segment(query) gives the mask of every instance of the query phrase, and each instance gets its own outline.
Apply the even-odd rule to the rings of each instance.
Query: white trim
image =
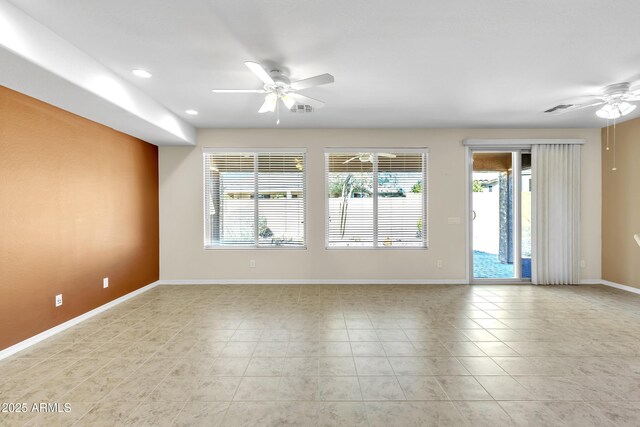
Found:
[[[429,207],[430,207],[429,200],[429,194],[428,190],[429,186],[429,153],[427,148],[423,157],[423,166],[422,164],[423,172],[423,181],[422,185],[423,203],[422,228],[424,249],[429,249],[429,242],[430,230],[427,228],[430,222]]]
[[[159,280],[158,285],[280,285],[361,285],[365,284],[380,285],[435,285],[439,284],[452,285],[468,285],[467,279],[444,279],[440,280],[434,279],[408,279],[404,280],[400,279],[187,279],[185,280]]]
[[[0,351],[0,360],[1,360],[40,342],[82,322],[115,306],[140,294],[152,289],[160,284],[159,280],[129,293],[78,316],[29,338]]]
[[[204,251],[215,250],[253,250],[272,249],[281,250],[286,249],[307,250],[307,183],[307,148],[298,149],[280,148],[242,148],[238,149],[228,148],[202,147],[202,153],[203,164],[202,169],[202,191],[203,245]],[[219,153],[228,154],[241,154],[253,157],[253,192],[254,196],[253,201],[253,241],[249,243],[222,244],[213,242],[209,242],[210,228],[209,210],[207,196],[207,155],[214,155]],[[277,153],[284,154],[301,155],[303,160],[302,179],[303,209],[303,244],[282,245],[263,243],[259,243],[259,201],[258,196],[260,183],[259,154]]]
[[[631,286],[621,284],[609,281],[603,279],[599,280],[586,279],[581,281],[580,285],[598,284],[618,289],[637,294],[640,294],[640,288],[636,288]]]
[[[520,149],[512,151],[512,199],[511,203],[512,217],[512,251],[514,272],[514,276],[522,281],[522,261],[521,252],[522,248],[521,231],[521,194],[522,172],[521,166],[522,150]]]
[[[581,279],[580,283],[578,284],[583,285],[599,285],[603,284],[601,279]]]
[[[461,142],[464,146],[481,147],[485,148],[488,147],[502,147],[506,146],[519,148],[524,146],[528,147],[532,145],[549,144],[586,144],[586,139],[513,139],[505,138],[503,139],[465,139]]]
[[[370,154],[379,153],[402,153],[429,152],[428,147],[393,147],[388,146],[382,147],[356,147],[351,146],[347,147],[325,147],[324,150],[325,153],[335,153],[339,154],[364,153]]]
[[[521,160],[523,152],[527,153],[531,145],[505,144],[499,147],[486,146],[479,144],[464,144],[466,160],[465,177],[466,182],[465,186],[466,250],[466,276],[468,283],[475,284],[487,282],[532,283],[532,280],[522,278],[521,235],[520,223],[521,211]],[[475,278],[473,268],[473,193],[472,189],[473,167],[473,153],[488,153],[490,152],[507,153],[512,154],[513,178],[512,188],[513,192],[512,204],[513,212],[512,231],[514,243],[513,253],[514,261],[514,278]],[[493,140],[464,140],[468,141],[495,141]],[[530,141],[528,140],[504,140],[508,141]],[[536,199],[532,197],[532,204]],[[536,232],[534,227],[531,232]],[[532,211],[532,216],[536,213]]]
[[[288,148],[264,148],[242,147],[233,148],[225,147],[203,147],[202,150],[203,153],[233,153],[244,154],[248,153],[252,154],[257,153],[289,153],[293,154],[302,153],[307,153],[307,148],[303,147],[297,148],[298,147]]]
[[[465,204],[466,236],[466,255],[465,259],[466,269],[466,279],[469,284],[473,278],[472,255],[473,250],[472,246],[473,236],[472,212],[473,208],[472,197],[472,185],[471,181],[472,175],[472,151],[470,147],[465,147]]]
[[[372,243],[374,248],[379,248],[379,243],[378,238],[379,216],[380,214],[378,210],[379,204],[379,193],[378,156],[378,152],[372,152],[372,188],[373,214]],[[333,248],[330,244],[327,249]],[[327,197],[327,203],[329,203],[329,199]],[[327,168],[327,174],[330,172]],[[427,184],[423,183],[423,187]],[[424,197],[423,199],[423,206],[424,204]]]
[[[428,215],[428,173],[429,149],[426,147],[392,148],[379,147],[375,148],[353,147],[325,147],[324,152],[325,222],[325,250],[393,250],[397,249],[406,250],[429,250]],[[379,245],[378,238],[378,153],[416,153],[422,155],[422,224],[422,240],[420,246],[389,246]],[[372,170],[373,186],[372,190],[373,208],[373,219],[372,246],[331,245],[329,240],[330,236],[329,229],[329,175],[328,160],[330,154],[357,154],[366,153],[372,155]]]

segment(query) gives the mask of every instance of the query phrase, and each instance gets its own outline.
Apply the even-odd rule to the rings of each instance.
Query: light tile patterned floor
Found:
[[[500,286],[160,286],[0,363],[0,402],[55,402],[71,404],[69,413],[0,413],[0,425],[80,425],[276,426],[281,425],[318,426],[517,425],[640,426],[640,296],[597,286],[567,287]]]

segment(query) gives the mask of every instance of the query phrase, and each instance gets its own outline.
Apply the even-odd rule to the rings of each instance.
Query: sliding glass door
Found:
[[[470,217],[471,241],[471,276],[473,280],[511,281],[530,280],[531,274],[531,188],[531,155],[529,150],[471,150],[471,171],[470,190],[471,213]]]

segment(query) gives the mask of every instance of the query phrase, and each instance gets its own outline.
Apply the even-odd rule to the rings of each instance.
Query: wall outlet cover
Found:
[[[103,288],[108,288],[109,286],[109,278],[107,277],[105,278],[103,278]]]
[[[59,294],[55,296],[55,306],[58,307],[62,305],[62,294]]]

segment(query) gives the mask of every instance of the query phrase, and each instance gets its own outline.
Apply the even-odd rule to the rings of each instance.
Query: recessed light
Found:
[[[149,72],[145,70],[141,69],[135,69],[131,72],[136,76],[142,78],[148,78],[152,77],[152,74]]]
[[[198,111],[191,109],[187,109],[189,110],[185,110],[185,113],[191,115],[197,115],[199,114]]]

